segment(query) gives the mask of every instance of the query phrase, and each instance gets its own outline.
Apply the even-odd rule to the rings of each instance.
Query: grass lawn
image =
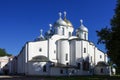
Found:
[[[120,80],[120,75],[115,75],[117,76],[77,76],[63,77],[51,77],[51,80]],[[49,78],[50,80],[50,77]]]
[[[62,77],[58,77],[46,76],[2,76],[1,74],[0,79],[1,80],[120,80],[120,75],[110,76],[72,76],[68,77],[66,76]]]

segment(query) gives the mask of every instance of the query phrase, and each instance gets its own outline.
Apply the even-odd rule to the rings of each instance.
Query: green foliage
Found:
[[[5,50],[5,49],[0,48],[0,56],[11,56],[11,54],[8,54]]]
[[[120,0],[117,0],[117,6],[116,4],[115,14],[111,20],[111,28],[106,28],[108,27],[104,28],[103,27],[100,31],[96,31],[97,33],[98,38],[99,36],[98,40],[98,43],[103,44],[105,44],[107,51],[108,56],[109,56],[111,61],[116,64],[119,69],[120,67]]]

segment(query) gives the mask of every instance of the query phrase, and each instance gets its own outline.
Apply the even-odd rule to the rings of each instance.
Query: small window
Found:
[[[39,51],[42,52],[42,48],[40,48]]]
[[[81,68],[81,64],[79,63],[77,63],[78,70],[79,69]]]
[[[56,53],[55,49],[54,52],[55,53]]]
[[[100,58],[102,58],[102,55],[100,55]]]
[[[91,57],[91,63],[92,61],[92,55]]]
[[[44,65],[43,68],[43,72],[46,72],[46,65]]]
[[[84,35],[84,39],[86,40],[86,32]]]
[[[69,37],[73,36],[72,35],[70,31],[69,33]]]
[[[66,63],[67,67],[69,64],[70,63]]]
[[[64,28],[62,28],[62,33],[64,36]]]
[[[86,48],[84,48],[84,53],[86,53]]]
[[[83,61],[83,70],[88,71],[89,69],[89,62],[85,61],[84,63]]]
[[[101,68],[100,72],[103,73],[103,68]]]
[[[72,74],[74,74],[74,70],[72,70]]]
[[[60,70],[60,73],[63,74],[63,70]]]
[[[68,61],[68,54],[66,54],[66,61]]]

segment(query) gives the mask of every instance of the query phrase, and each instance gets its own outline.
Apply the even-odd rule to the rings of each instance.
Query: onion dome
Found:
[[[80,24],[81,23],[79,30],[80,29],[81,31],[88,32],[88,30],[83,24],[83,20],[80,20]]]
[[[66,18],[66,14],[68,13],[64,12],[64,20],[67,24],[68,27],[73,27],[72,23],[68,20]]]
[[[66,26],[68,24],[61,18],[62,14],[63,13],[59,12],[59,18],[54,24],[55,28],[57,26]]]
[[[44,36],[42,34],[43,30],[41,28],[40,32],[40,36],[35,39],[35,41],[40,41],[45,40]]]

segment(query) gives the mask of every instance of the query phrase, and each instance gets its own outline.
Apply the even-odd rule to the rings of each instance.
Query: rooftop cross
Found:
[[[42,34],[43,30],[41,28],[40,30],[40,36],[42,36]]]
[[[59,18],[62,19],[62,14],[63,13],[59,12]]]
[[[52,29],[52,24],[49,24],[50,28],[51,31]]]
[[[83,24],[83,20],[81,18],[80,22],[82,26]]]
[[[66,20],[66,14],[67,14],[65,10],[64,12],[64,17]]]

